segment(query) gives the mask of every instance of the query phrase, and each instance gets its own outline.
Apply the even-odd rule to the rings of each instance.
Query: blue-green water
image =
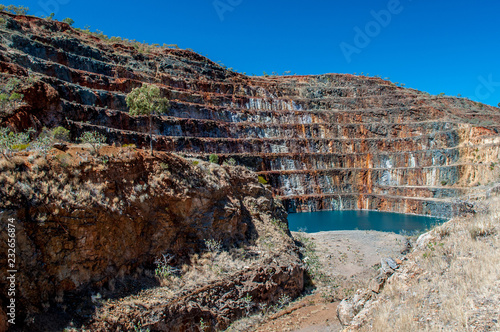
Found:
[[[326,211],[312,212],[289,214],[288,219],[290,231],[304,231],[309,233],[313,233],[323,231],[346,230],[371,230],[400,233],[403,232],[416,232],[425,230],[437,224],[444,223],[444,219],[422,216],[384,212],[372,211]]]

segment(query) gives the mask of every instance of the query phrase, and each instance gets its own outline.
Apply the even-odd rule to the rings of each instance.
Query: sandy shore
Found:
[[[341,276],[349,278],[358,277],[364,277],[370,275],[377,275],[374,266],[380,263],[381,258],[389,257],[398,258],[401,256],[401,252],[406,248],[406,237],[398,234],[373,231],[331,231],[308,234],[305,235],[313,241],[316,245],[316,250],[324,269],[325,273],[331,276]]]
[[[407,237],[398,234],[372,231],[330,231],[309,234],[292,232],[295,238],[302,236],[308,238],[314,242],[319,260],[322,266],[322,272],[329,277],[330,282],[317,283],[317,289],[307,296],[296,302],[285,310],[273,316],[254,331],[299,331],[303,332],[316,331],[341,331],[341,326],[336,316],[337,301],[330,302],[332,293],[342,291],[353,291],[358,288],[367,286],[370,280],[377,275],[380,261],[384,257],[401,258],[401,252],[406,249]]]

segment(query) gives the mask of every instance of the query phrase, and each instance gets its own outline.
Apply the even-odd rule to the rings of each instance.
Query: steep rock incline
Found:
[[[7,219],[13,218],[16,229],[17,267],[16,286],[17,322],[31,331],[62,330],[51,325],[66,315],[70,321],[76,315],[81,320],[86,309],[92,313],[94,308],[85,308],[85,301],[90,302],[90,295],[99,293],[111,297],[128,293],[135,288],[158,285],[153,272],[157,266],[157,259],[163,255],[170,257],[169,266],[189,266],[193,257],[206,250],[212,240],[225,250],[242,249],[269,242],[268,252],[254,254],[256,264],[238,268],[247,272],[233,277],[236,283],[242,284],[241,292],[256,293],[261,281],[269,288],[263,294],[260,302],[274,304],[282,292],[294,298],[302,291],[304,270],[294,250],[293,240],[279,225],[286,225],[286,213],[282,205],[273,198],[269,187],[259,183],[256,174],[243,167],[220,166],[210,163],[189,160],[159,151],[153,157],[141,150],[109,147],[102,148],[99,156],[92,156],[90,150],[76,145],[64,152],[53,148],[46,157],[23,153],[0,163],[0,219],[0,251],[7,253]],[[215,306],[226,293],[214,291],[210,300],[198,309],[198,317],[211,318],[215,324],[227,324],[242,314],[237,302],[223,311]],[[194,318],[192,314],[179,307],[183,302],[176,301],[177,318],[187,320]],[[260,271],[263,266],[274,266],[280,277]],[[5,308],[8,302],[7,293],[3,291],[0,295],[1,308]],[[7,254],[0,257],[0,266],[7,266]],[[43,318],[52,312],[55,316],[45,322],[50,327],[45,327]],[[0,282],[0,287],[7,289],[7,281],[4,277]],[[224,266],[218,278],[223,278],[228,268]],[[170,292],[170,299],[162,302],[163,307],[173,299]],[[0,309],[0,320],[6,315]],[[203,280],[198,280],[196,286],[203,285]],[[132,324],[130,319],[119,324]],[[186,281],[179,279],[174,286]],[[147,310],[143,310],[145,316],[151,313]]]
[[[6,75],[39,78],[25,93],[26,104],[12,114],[3,114],[3,122],[15,128],[50,126],[60,124],[71,128],[75,138],[84,130],[97,130],[106,134],[111,142],[147,145],[149,141],[147,119],[129,117],[125,101],[126,94],[143,83],[159,85],[163,95],[171,100],[171,110],[153,119],[156,148],[202,158],[216,152],[222,162],[230,158],[257,171],[272,185],[275,196],[283,200],[289,211],[306,211],[322,209],[375,209],[389,211],[448,216],[455,212],[453,198],[479,194],[487,190],[486,184],[498,178],[499,134],[500,113],[498,109],[464,99],[432,96],[415,90],[400,88],[388,81],[369,77],[333,74],[315,76],[249,77],[232,72],[193,52],[151,47],[145,51],[128,43],[114,42],[72,29],[67,24],[30,17],[2,14],[6,21],[1,26],[0,70]]]

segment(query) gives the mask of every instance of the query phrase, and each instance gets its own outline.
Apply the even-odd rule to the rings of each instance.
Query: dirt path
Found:
[[[406,247],[406,237],[396,234],[371,231],[333,231],[308,234],[302,234],[293,233],[295,238],[303,236],[311,240],[315,245],[317,254],[322,267],[321,271],[325,276],[322,281],[315,282],[316,289],[310,294],[297,301],[284,310],[272,316],[264,323],[254,330],[259,332],[276,331],[315,332],[340,331],[341,326],[336,316],[336,309],[340,298],[353,292],[359,288],[367,286],[370,279],[376,276],[381,258],[387,257],[400,258],[402,252]]]

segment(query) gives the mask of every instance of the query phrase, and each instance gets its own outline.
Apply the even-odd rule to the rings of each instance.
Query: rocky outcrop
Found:
[[[343,326],[354,325],[358,322],[352,323],[355,318],[359,321],[363,320],[365,315],[369,308],[376,300],[377,295],[381,292],[388,278],[392,276],[395,271],[402,263],[402,261],[398,259],[395,260],[389,257],[381,259],[381,267],[379,273],[375,278],[371,280],[367,289],[358,289],[355,295],[351,297],[343,299],[339,304],[337,308],[337,317]]]
[[[138,146],[147,146],[149,141],[147,119],[129,117],[125,101],[126,94],[143,83],[152,83],[160,87],[162,95],[170,99],[172,108],[152,121],[156,148],[202,158],[214,153],[219,154],[221,162],[230,158],[259,172],[273,187],[273,194],[281,199],[289,211],[306,211],[322,209],[368,209],[445,216],[456,213],[453,198],[474,194],[474,187],[485,184],[498,177],[499,135],[500,114],[498,109],[461,98],[431,96],[419,91],[397,87],[389,81],[371,77],[334,74],[310,76],[250,77],[226,70],[208,59],[189,51],[150,47],[146,50],[133,44],[102,38],[70,28],[67,24],[30,17],[3,14],[5,21],[1,28],[0,70],[5,74],[20,77],[35,77],[39,81],[26,91],[26,105],[15,114],[3,116],[2,122],[16,128],[51,126],[61,124],[72,129],[73,138],[87,130],[97,130],[106,134],[110,143],[134,143]]]
[[[137,301],[126,301],[108,308],[106,312],[88,326],[94,331],[130,330],[139,325],[151,331],[190,331],[201,329],[201,323],[205,327],[205,331],[219,331],[224,330],[236,319],[247,316],[270,306],[277,304],[281,296],[297,297],[303,290],[303,278],[304,272],[297,260],[276,257],[273,261],[269,260],[265,266],[248,268],[220,281],[214,282],[203,287],[188,291],[172,300],[168,301],[157,301],[153,303],[147,303],[147,309],[142,305],[136,305]],[[287,265],[279,266],[286,262]]]
[[[164,253],[174,257],[172,264],[176,265],[189,263],[190,256],[207,249],[207,240],[219,241],[224,249],[249,245],[265,237],[272,222],[286,223],[286,213],[282,205],[273,198],[269,188],[259,183],[256,174],[242,167],[220,166],[202,161],[190,160],[158,151],[153,157],[143,151],[130,148],[103,147],[95,157],[91,150],[80,146],[73,146],[64,151],[52,149],[47,156],[18,155],[2,162],[0,180],[0,215],[3,221],[14,217],[17,234],[17,294],[18,322],[38,322],[37,316],[52,309],[59,313],[64,312],[71,302],[83,302],[93,294],[120,294],[118,287],[133,288],[127,281],[140,286],[142,278],[154,285],[155,260]],[[266,285],[271,286],[268,296],[274,297],[274,290],[296,295],[301,289],[303,269],[297,257],[289,252],[281,264],[290,264],[290,270],[278,266]],[[0,252],[7,252],[7,222],[2,222],[0,229]],[[216,313],[227,320],[239,313],[224,314]],[[3,308],[7,298],[3,291],[0,299]],[[7,289],[5,277],[0,282],[1,289]],[[286,237],[279,242],[291,245],[291,239]],[[2,266],[6,266],[6,256],[0,256]],[[258,282],[258,275],[250,281]],[[281,255],[282,250],[276,250],[276,255]],[[236,283],[246,281],[241,277]]]

